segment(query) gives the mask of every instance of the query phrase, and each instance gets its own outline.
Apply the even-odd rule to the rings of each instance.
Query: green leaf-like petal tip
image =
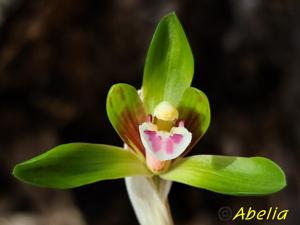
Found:
[[[47,152],[15,166],[13,171],[13,175],[22,181],[33,185],[43,187],[63,189],[76,187],[103,180],[115,179],[129,176],[142,175],[148,175],[149,173],[145,167],[143,162],[130,152],[118,147],[99,144],[75,143],[71,143],[58,146]]]
[[[248,158],[244,157],[220,156],[203,155],[198,155],[185,158],[173,165],[169,172],[160,175],[165,179],[175,181],[197,187],[202,188],[219,193],[230,195],[242,196],[265,195],[279,191],[286,186],[286,182],[284,173],[279,166],[269,159],[261,157],[252,157]]]
[[[154,108],[162,101],[167,101],[171,103],[175,106],[177,106],[185,89],[190,86],[193,77],[194,67],[193,55],[184,31],[175,13],[170,13],[161,20],[157,27],[150,45],[146,59],[143,81],[143,91],[144,101],[147,107],[149,113],[153,113]]]

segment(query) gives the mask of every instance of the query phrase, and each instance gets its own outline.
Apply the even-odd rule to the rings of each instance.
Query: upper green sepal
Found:
[[[143,84],[142,87],[144,99],[148,112],[152,114],[156,105],[163,101],[167,101],[171,103],[176,107],[178,104],[186,88],[189,87],[192,81],[194,70],[194,64],[192,52],[184,31],[175,13],[171,13],[161,19],[157,27],[150,45],[147,55],[144,70]]]
[[[167,173],[159,175],[165,179],[175,181],[197,187],[202,188],[219,193],[230,195],[242,196],[265,195],[279,191],[286,186],[285,174],[279,166],[269,159],[261,157],[240,157],[224,156],[202,155],[198,155],[184,158],[173,165]]]
[[[69,144],[60,145],[47,152],[15,166],[13,173],[14,176],[22,181],[36,186],[43,187],[63,189],[76,187],[103,180],[122,178],[129,176],[143,175],[146,176],[150,174],[144,163],[132,153],[121,148],[113,146],[99,144],[77,143],[71,143]]]

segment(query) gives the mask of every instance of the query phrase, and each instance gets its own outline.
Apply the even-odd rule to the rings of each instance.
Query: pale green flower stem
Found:
[[[140,225],[174,225],[171,215],[167,198],[172,184],[170,181],[163,180],[159,176],[147,177],[139,176],[137,177],[129,177],[125,178],[125,181],[129,197]]]

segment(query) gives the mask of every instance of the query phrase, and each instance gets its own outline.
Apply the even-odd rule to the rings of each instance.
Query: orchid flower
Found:
[[[205,155],[186,156],[205,133],[209,126],[210,120],[210,109],[209,102],[205,94],[196,88],[190,86],[193,78],[194,66],[193,56],[188,41],[181,25],[175,13],[170,13],[161,20],[154,34],[146,59],[142,87],[139,91],[135,88],[127,84],[115,84],[110,89],[107,98],[107,112],[109,120],[125,144],[121,147],[101,144],[77,143],[62,144],[45,153],[17,165],[13,172],[14,176],[27,183],[41,187],[63,189],[72,188],[100,181],[121,178],[126,178],[126,186],[140,224],[145,225],[168,225],[173,223],[171,218],[167,200],[172,181],[181,183],[223,194],[240,196],[265,195],[280,191],[286,184],[284,172],[272,160],[261,157],[249,157]]]

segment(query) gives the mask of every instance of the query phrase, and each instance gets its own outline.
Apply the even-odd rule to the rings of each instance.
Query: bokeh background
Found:
[[[299,160],[300,134],[300,5],[298,0],[203,0],[167,1],[113,0],[109,1],[89,0],[0,0],[0,225],[138,225],[127,196],[123,180],[102,182],[66,191],[60,191],[35,188],[19,182],[10,175],[15,164],[43,152],[56,145],[69,142],[90,142],[123,145],[107,119],[105,108],[106,96],[111,85],[118,82],[130,83],[139,89],[141,83],[145,56],[154,30],[160,18],[170,11],[176,11],[188,36],[195,58],[195,74],[193,86],[202,89],[210,99],[212,115],[211,125],[207,133],[191,154],[217,154],[251,156],[258,155],[268,157],[278,163],[287,174],[288,186],[281,192],[265,197],[237,197],[225,196],[175,183],[169,197],[175,222],[179,225],[200,225],[229,224],[218,219],[218,208],[228,205],[234,209],[251,206],[257,209],[267,209],[271,206],[290,210],[286,222],[262,221],[258,224],[283,224],[295,225],[300,223],[300,165]],[[257,224],[256,220],[246,224]]]

